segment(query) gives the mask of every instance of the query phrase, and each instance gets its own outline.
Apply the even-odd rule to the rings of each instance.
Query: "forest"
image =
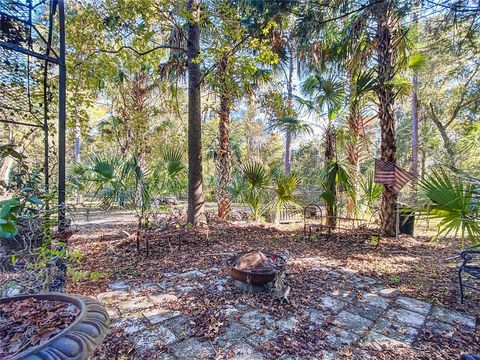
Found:
[[[469,0],[0,0],[0,359],[264,359],[480,359],[480,19],[480,1]]]

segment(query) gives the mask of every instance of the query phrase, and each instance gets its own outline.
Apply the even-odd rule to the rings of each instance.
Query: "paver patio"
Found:
[[[283,336],[285,340],[302,324],[307,323],[307,331],[323,340],[314,358],[335,358],[345,345],[350,346],[358,358],[368,358],[370,352],[403,346],[414,352],[424,339],[418,339],[423,330],[427,329],[432,333],[442,337],[469,336],[475,332],[476,320],[474,316],[440,307],[405,296],[382,286],[373,279],[343,270],[317,265],[313,271],[329,271],[329,277],[339,282],[335,290],[326,290],[316,305],[280,316],[253,308],[243,303],[241,294],[236,305],[227,304],[217,309],[220,318],[225,319],[224,328],[215,339],[207,340],[194,336],[189,329],[192,321],[188,311],[177,309],[175,305],[179,298],[203,286],[215,286],[218,291],[226,293],[237,290],[230,281],[215,271],[208,273],[193,269],[186,272],[165,274],[163,282],[133,286],[124,281],[110,282],[110,290],[96,296],[107,306],[114,327],[122,329],[139,354],[146,359],[150,358],[152,351],[156,351],[155,358],[168,359],[200,359],[222,357],[237,359],[267,359],[272,357],[268,350],[268,343]],[[293,353],[282,355],[282,360],[306,357]],[[341,291],[348,288],[354,291]]]

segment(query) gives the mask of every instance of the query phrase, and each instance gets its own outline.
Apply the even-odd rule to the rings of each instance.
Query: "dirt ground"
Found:
[[[94,296],[109,291],[109,284],[116,281],[125,281],[133,287],[148,283],[161,283],[170,274],[187,272],[193,269],[208,273],[210,269],[218,269],[219,276],[227,277],[223,264],[230,254],[253,248],[283,253],[288,250],[291,264],[288,269],[291,290],[288,303],[272,304],[267,295],[242,294],[237,291],[229,292],[229,296],[218,294],[207,286],[180,297],[173,309],[188,311],[193,319],[191,333],[201,339],[215,339],[225,331],[226,322],[217,323],[214,309],[240,303],[269,312],[274,308],[275,316],[284,316],[316,303],[322,290],[335,288],[335,282],[325,274],[310,271],[312,265],[338,269],[345,269],[368,279],[372,279],[382,286],[399,290],[402,295],[454,310],[458,310],[477,317],[477,333],[457,337],[455,341],[440,338],[430,341],[428,331],[421,334],[425,341],[420,341],[415,351],[381,351],[375,353],[375,358],[436,358],[455,358],[463,352],[480,352],[478,341],[479,293],[470,292],[464,305],[460,304],[458,286],[456,279],[460,248],[458,242],[452,239],[432,243],[429,236],[402,236],[398,238],[382,238],[379,243],[369,236],[360,236],[354,232],[329,236],[319,234],[309,239],[304,237],[300,225],[285,226],[280,229],[262,224],[217,222],[210,224],[208,231],[173,231],[153,231],[141,237],[139,253],[136,245],[134,219],[129,216],[79,224],[79,231],[70,241],[71,248],[80,251],[83,257],[75,267],[76,272],[98,274],[69,281],[68,292]],[[142,358],[131,345],[123,333],[116,331],[110,335],[98,358],[108,358],[109,354],[118,358]],[[271,347],[271,358],[279,358],[286,354],[285,349],[301,345],[283,344],[277,343]],[[357,358],[355,349],[341,348],[342,358]],[[305,339],[305,334],[297,333],[307,345],[318,346],[318,339]],[[149,238],[150,252],[147,258],[145,249],[145,237]],[[308,356],[299,358],[317,358],[308,351]]]

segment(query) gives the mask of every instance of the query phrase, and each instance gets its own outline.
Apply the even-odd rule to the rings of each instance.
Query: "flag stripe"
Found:
[[[380,159],[375,159],[375,170],[374,181],[379,184],[389,185],[393,192],[399,193],[402,188],[413,178],[413,175],[407,171],[397,166],[394,162],[390,162],[384,161]]]

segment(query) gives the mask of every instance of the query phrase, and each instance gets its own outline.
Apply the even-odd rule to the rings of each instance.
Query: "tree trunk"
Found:
[[[347,212],[349,216],[352,216],[356,206],[356,187],[357,187],[359,168],[358,170],[359,156],[359,150],[358,146],[361,135],[362,124],[359,109],[359,103],[354,98],[350,103],[349,107],[350,107],[349,115],[347,119],[348,127],[351,135],[347,145],[347,159],[349,166],[351,182],[355,189],[355,191],[349,197],[347,207]]]
[[[394,75],[394,46],[392,43],[392,15],[387,9],[381,8],[377,15],[377,37],[378,85],[377,92],[379,107],[379,118],[381,129],[381,157],[383,161],[396,162],[396,129],[394,109],[394,102],[395,94],[392,83]],[[388,236],[395,236],[396,232],[396,218],[397,194],[388,186],[384,185],[382,189],[381,220],[381,230],[383,235]]]
[[[221,76],[220,83],[220,109],[219,132],[219,152],[218,152],[216,165],[217,169],[217,184],[216,195],[218,206],[218,217],[221,219],[227,219],[230,213],[231,199],[228,188],[231,184],[231,153],[229,143],[230,108],[231,104],[227,81],[228,56],[226,54],[220,62],[219,69]]]
[[[419,109],[418,100],[418,70],[414,68],[412,78],[412,97],[411,101],[412,117],[412,137],[411,141],[412,151],[412,157],[411,172],[415,178],[414,180],[414,184],[416,183],[416,179],[418,176],[418,156],[419,158],[418,149],[418,134],[419,130],[418,115],[418,107]],[[415,11],[413,17],[415,26],[418,27],[418,17]]]
[[[432,103],[430,103],[430,109],[432,121],[433,121],[439,131],[443,141],[445,149],[448,155],[447,163],[451,166],[456,167],[456,162],[455,160],[456,156],[453,143],[448,136],[446,128],[441,122],[436,115],[434,107]]]
[[[335,161],[336,155],[336,135],[334,130],[330,125],[326,131],[325,138],[325,167]],[[327,218],[326,224],[332,229],[335,229],[336,225],[336,200],[337,196],[336,191],[336,183],[334,183],[331,189],[328,189],[331,193],[333,201],[332,205],[326,203],[325,206]]]
[[[206,222],[204,211],[204,201],[202,169],[201,121],[201,97],[200,86],[201,76],[200,65],[197,58],[200,53],[200,29],[199,25],[200,15],[200,0],[188,0],[187,7],[192,16],[188,26],[187,52],[188,66],[188,160],[189,164],[188,179],[188,196],[187,223],[194,225],[200,225]]]
[[[289,69],[287,83],[287,97],[288,103],[290,107],[292,106],[293,96],[293,91],[292,84],[293,80],[294,64],[294,51],[293,46],[289,45],[288,47],[289,51]],[[291,147],[292,135],[288,129],[286,133],[285,144],[285,174],[289,176],[291,169]]]
[[[411,171],[415,178],[419,177],[418,176],[418,96],[417,98],[418,90],[418,75],[416,70],[414,70],[412,78],[412,137],[411,141],[412,145],[412,162]]]

